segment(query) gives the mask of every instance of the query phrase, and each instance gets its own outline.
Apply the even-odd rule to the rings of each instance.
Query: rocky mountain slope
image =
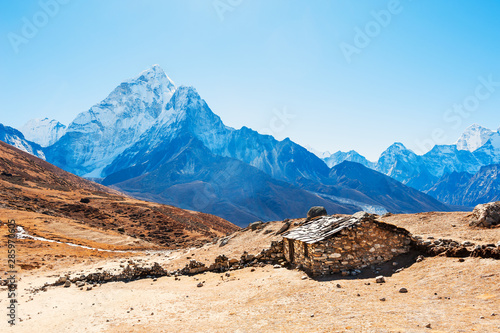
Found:
[[[430,196],[404,185],[393,179],[380,173],[365,167],[360,164],[351,162],[344,162],[331,169],[330,179],[337,187],[345,189],[351,189],[370,199],[377,205],[384,207],[390,212],[400,213],[407,212],[434,211],[449,211],[449,207]],[[355,199],[358,201],[368,201],[364,200]]]
[[[227,221],[215,216],[181,209],[174,207],[141,201],[128,198],[116,191],[99,184],[86,180],[62,170],[44,161],[0,141],[0,208],[9,210],[6,214],[11,218],[22,213],[40,214],[46,217],[46,222],[64,220],[69,220],[82,225],[106,232],[119,233],[135,238],[138,242],[143,241],[167,248],[176,248],[195,245],[238,229],[237,227]],[[39,234],[43,224],[41,220],[38,227],[33,226],[29,231]]]
[[[103,184],[110,185],[135,197],[162,203],[167,203],[187,209],[207,211],[243,226],[260,219],[280,219],[284,216],[299,217],[310,207],[318,204],[323,205],[330,211],[349,212],[360,209],[355,205],[341,204],[275,179],[258,169],[238,160],[214,154],[197,139],[187,135],[182,135],[170,142],[162,144],[149,152],[133,159],[136,165],[128,167],[110,175],[103,180]]]
[[[447,174],[440,179],[427,193],[441,201],[453,205],[457,205],[473,207],[479,204],[496,201],[500,201],[500,164],[483,166],[476,174],[471,174],[464,172],[459,173],[455,172]]]

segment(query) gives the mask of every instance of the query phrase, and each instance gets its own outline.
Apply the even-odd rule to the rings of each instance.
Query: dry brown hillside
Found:
[[[216,237],[222,236],[238,229],[235,225],[221,218],[212,215],[180,209],[176,207],[132,199],[116,191],[66,172],[44,161],[0,141],[0,221],[5,222],[12,218],[30,234],[54,240],[109,249],[179,248],[199,245]],[[41,263],[25,262],[23,264],[37,267]],[[54,247],[56,244],[44,244],[44,247]],[[6,229],[2,229],[1,236],[6,236]],[[2,246],[5,241],[5,237],[1,237]]]

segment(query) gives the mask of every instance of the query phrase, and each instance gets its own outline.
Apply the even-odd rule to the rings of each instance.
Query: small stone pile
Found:
[[[475,257],[500,259],[500,244],[495,244],[475,245],[474,243],[467,241],[460,243],[450,239],[436,239],[438,240],[430,239],[425,240],[420,236],[412,236],[412,246],[418,251],[429,256],[435,256],[443,254],[449,257]]]
[[[489,228],[497,226],[500,226],[500,201],[498,202],[493,202],[476,206],[472,213],[472,218],[469,226],[484,227]]]
[[[279,264],[277,265],[286,266],[286,262],[283,251],[283,240],[279,241],[272,241],[269,249],[262,250],[260,254],[255,257],[260,262],[266,264],[274,265]]]
[[[230,259],[224,255],[220,255],[214,259],[214,263],[210,264],[208,267],[203,263],[193,260],[177,273],[184,275],[191,275],[209,271],[212,272],[224,272],[230,270],[241,269],[247,267],[254,267],[263,266],[267,264],[284,266],[286,262],[283,253],[283,245],[282,241],[272,241],[269,249],[263,249],[259,255],[252,255],[245,251],[239,259],[234,258]]]
[[[71,278],[68,276],[63,276],[51,285],[56,286],[65,285],[73,283],[77,284],[80,282],[85,282],[89,284],[100,284],[108,282],[123,281],[127,282],[139,279],[146,278],[166,276],[170,276],[170,273],[164,270],[156,261],[151,267],[143,267],[131,262],[119,273],[115,275],[107,271],[92,273],[85,275],[83,274],[79,276]]]

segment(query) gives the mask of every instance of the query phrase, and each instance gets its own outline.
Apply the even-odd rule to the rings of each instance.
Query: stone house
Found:
[[[283,234],[283,252],[287,261],[314,276],[334,274],[339,272],[364,268],[371,265],[386,262],[398,255],[409,252],[411,241],[411,235],[407,230],[382,222],[375,220],[374,216],[364,212],[360,212],[352,216],[344,217],[323,216],[308,222],[297,228]]]

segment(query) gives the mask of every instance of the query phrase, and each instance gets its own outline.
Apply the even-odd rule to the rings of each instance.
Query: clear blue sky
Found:
[[[433,131],[442,130],[431,142],[451,144],[468,125],[476,123],[496,130],[500,125],[500,85],[484,87],[478,77],[500,82],[500,1],[426,0],[376,1],[220,0],[153,0],[145,1],[113,0],[64,0],[59,8],[49,7],[52,16],[45,14],[42,4],[57,0],[37,1],[2,1],[0,11],[0,122],[17,128],[32,118],[54,118],[68,125],[76,115],[103,99],[115,86],[154,64],[160,64],[177,85],[192,85],[227,125],[237,128],[245,125],[259,131],[272,128],[277,139],[288,137],[300,144],[331,151],[354,149],[373,160],[393,142],[398,141],[419,152],[418,142],[430,139]],[[273,119],[276,111],[284,110],[295,116],[284,123]],[[472,111],[460,116],[449,108],[465,102]],[[357,48],[348,61],[343,51],[348,46]],[[387,11],[385,15],[378,24],[372,12]],[[26,28],[26,22],[41,26],[34,32]],[[359,35],[358,30],[369,33],[369,43]]]

